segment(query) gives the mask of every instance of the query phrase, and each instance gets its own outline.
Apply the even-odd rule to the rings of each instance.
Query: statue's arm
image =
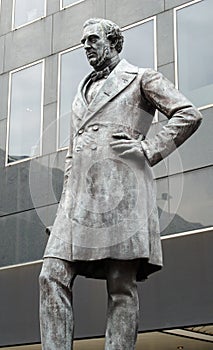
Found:
[[[175,88],[173,84],[160,73],[148,68],[142,76],[141,85],[142,92],[148,101],[157,109],[166,116],[169,120],[168,122],[156,136],[152,139],[147,139],[141,142],[145,155],[151,166],[156,164],[171,153],[196,131],[200,124],[202,119],[202,115],[192,103]]]

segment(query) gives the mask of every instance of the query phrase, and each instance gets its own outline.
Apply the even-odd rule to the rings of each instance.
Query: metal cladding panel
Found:
[[[141,304],[141,313],[140,330],[144,331],[213,323],[212,308],[213,282],[212,277],[213,256],[211,250],[213,238],[213,231],[163,240],[164,260],[165,266],[163,270],[153,275],[144,283],[139,283],[139,293]],[[36,343],[40,342],[38,303],[39,297],[38,280],[41,264],[34,264],[0,271],[0,346]],[[82,278],[78,277],[74,290],[74,305],[76,325],[75,334],[77,338],[100,336],[104,334],[106,305],[106,299],[105,282]]]
[[[140,286],[141,310],[142,320],[140,328],[144,330],[173,328],[191,325],[199,325],[213,323],[213,315],[212,313],[213,301],[212,297],[213,293],[213,276],[212,272],[213,260],[212,252],[213,236],[213,231],[211,231],[201,233],[163,240],[164,262],[164,267],[162,271],[155,274],[144,285]]]
[[[38,310],[38,282],[37,278],[41,266],[38,264],[28,266],[13,268],[0,271],[0,346],[24,344],[39,341]]]

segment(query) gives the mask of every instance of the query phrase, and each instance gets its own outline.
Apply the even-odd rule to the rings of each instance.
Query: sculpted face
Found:
[[[100,70],[106,67],[109,63],[113,55],[112,49],[110,46],[110,42],[107,38],[105,33],[102,27],[98,22],[97,24],[93,24],[89,25],[84,29],[83,36],[81,41],[84,46],[84,48],[86,52],[87,58],[91,66],[93,66],[95,70]]]

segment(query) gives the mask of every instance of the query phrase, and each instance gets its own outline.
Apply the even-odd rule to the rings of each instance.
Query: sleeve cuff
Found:
[[[150,160],[151,154],[151,153],[146,144],[144,141],[141,141],[141,144],[144,155],[146,158],[150,165],[151,166]]]

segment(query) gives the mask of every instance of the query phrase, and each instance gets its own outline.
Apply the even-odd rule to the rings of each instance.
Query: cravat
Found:
[[[94,82],[103,78],[107,78],[111,71],[109,67],[104,68],[102,71],[93,71],[91,74],[91,80]]]

